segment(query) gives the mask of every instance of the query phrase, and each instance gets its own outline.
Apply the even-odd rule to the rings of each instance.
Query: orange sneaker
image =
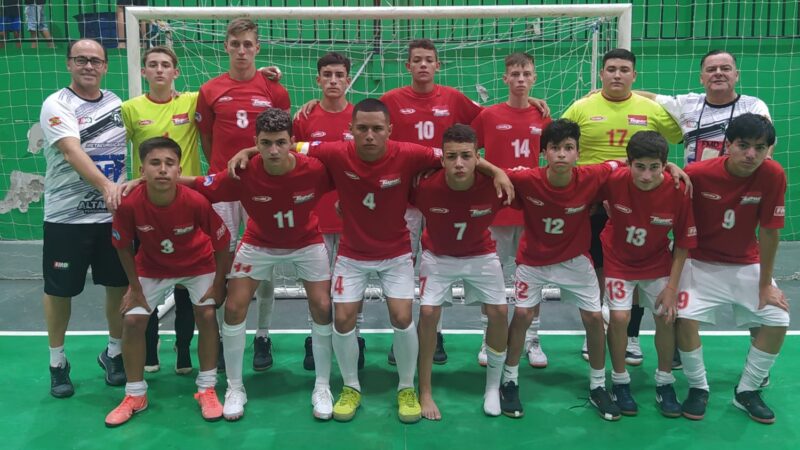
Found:
[[[108,414],[105,419],[105,423],[107,427],[117,427],[127,422],[134,414],[146,409],[148,405],[147,395],[137,396],[125,395],[123,400],[118,407],[117,407]]]
[[[201,409],[201,413],[204,420],[209,421],[216,421],[221,419],[223,414],[223,406],[219,401],[216,392],[214,388],[208,388],[202,393],[198,392],[194,394],[194,397],[197,401]]]

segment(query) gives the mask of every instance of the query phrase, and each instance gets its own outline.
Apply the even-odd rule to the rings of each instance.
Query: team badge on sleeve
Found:
[[[53,127],[60,125],[62,122],[60,117],[56,116],[49,118],[49,124],[52,128]]]
[[[774,211],[774,216],[779,217],[784,217],[785,215],[785,206],[777,206]]]
[[[121,239],[120,233],[116,229],[112,229],[112,236],[115,240],[120,241]]]
[[[212,184],[213,184],[214,179],[214,175],[208,175],[204,177],[203,186],[209,186]]]

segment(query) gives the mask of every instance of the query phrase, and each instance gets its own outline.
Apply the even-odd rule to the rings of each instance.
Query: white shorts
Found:
[[[239,201],[233,202],[221,202],[212,204],[213,208],[221,218],[231,234],[230,249],[233,252],[236,248],[240,235],[240,226],[247,223],[248,216],[246,212]]]
[[[156,306],[163,302],[167,294],[174,286],[179,284],[183,286],[188,290],[191,301],[194,305],[201,306],[215,306],[215,301],[211,298],[206,299],[202,304],[198,302],[213,284],[215,272],[196,276],[175,278],[153,278],[139,277],[143,292],[151,312],[147,312],[143,307],[136,307],[125,313],[127,315],[150,315]]]
[[[336,303],[358,302],[362,300],[371,273],[376,273],[379,279],[382,291],[384,296],[396,299],[414,299],[414,271],[411,254],[409,253],[394,258],[375,261],[367,261],[357,260],[342,256],[338,256],[335,262],[331,289],[332,300]]]
[[[678,318],[687,319],[713,324],[716,320],[715,309],[731,304],[737,325],[741,327],[763,325],[784,327],[790,325],[789,313],[775,306],[767,306],[759,311],[759,290],[760,264],[743,265],[705,262],[687,258],[681,277],[678,301]],[[776,285],[773,279],[772,284]]]
[[[423,228],[424,218],[420,210],[413,206],[409,206],[406,211],[404,216],[409,234],[411,245],[411,252],[414,258],[418,257],[420,250],[420,240]]]
[[[274,266],[284,264],[289,264],[293,266],[299,279],[312,282],[319,281],[325,281],[330,279],[330,270],[327,252],[324,244],[313,244],[300,249],[277,249],[255,246],[242,242],[237,251],[228,278],[243,278],[248,277],[252,279],[261,281],[265,280],[272,281]]]
[[[532,308],[542,301],[542,288],[548,285],[554,285],[560,289],[562,301],[574,304],[580,309],[591,312],[601,312],[600,292],[594,268],[588,257],[581,255],[566,261],[546,266],[533,267],[524,264],[517,266],[515,288],[515,307]]]
[[[341,234],[339,233],[331,233],[329,234],[323,234],[324,243],[328,254],[330,267],[332,268],[335,258],[338,253],[339,246]]]
[[[604,303],[608,305],[609,310],[631,310],[633,302],[634,289],[638,286],[639,290],[639,306],[647,308],[657,315],[663,315],[663,310],[656,311],[655,304],[658,296],[668,284],[669,277],[663,277],[654,279],[638,280],[628,280],[605,277]]]
[[[506,280],[513,281],[516,268],[516,255],[523,230],[523,226],[490,226],[489,229],[491,234],[491,238],[495,241],[497,254],[502,265],[503,270],[503,274]]]
[[[420,272],[420,304],[428,306],[440,306],[447,301],[452,302],[451,286],[455,281],[463,280],[465,290],[470,293],[464,297],[466,302],[480,302],[493,305],[503,305],[507,304],[501,265],[496,253],[469,257],[438,256],[426,250],[422,254]]]

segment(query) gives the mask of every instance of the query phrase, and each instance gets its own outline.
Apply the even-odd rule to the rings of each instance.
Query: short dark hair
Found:
[[[139,146],[139,152],[140,162],[144,162],[148,154],[157,149],[167,149],[172,151],[176,156],[179,162],[181,158],[181,149],[179,144],[174,140],[168,137],[152,137],[142,142]]]
[[[634,54],[630,51],[626,49],[617,48],[609,51],[603,56],[602,63],[602,67],[605,67],[606,62],[610,59],[621,59],[626,60],[631,62],[635,69],[636,63],[636,58]]]
[[[656,131],[648,130],[644,130],[636,133],[630,138],[626,148],[627,157],[629,164],[636,160],[643,158],[655,158],[660,160],[662,164],[666,164],[669,148],[668,144],[664,137]]]
[[[731,53],[727,51],[718,49],[715,49],[710,51],[701,58],[700,65],[701,69],[703,68],[704,64],[705,61],[708,57],[713,56],[720,54],[725,54],[730,55],[733,60],[734,64],[734,67],[738,65],[736,57]]]
[[[471,143],[477,145],[477,137],[475,132],[471,126],[459,123],[456,123],[446,130],[443,135],[442,146],[448,142],[459,143]]]
[[[411,54],[413,49],[419,48],[427,50],[432,50],[438,61],[438,52],[433,42],[429,39],[417,39],[409,42],[408,48],[408,61],[412,60],[411,59]]]
[[[352,115],[352,120],[354,121],[358,112],[382,112],[385,116],[388,122],[390,119],[390,114],[388,109],[385,104],[381,101],[377,99],[371,98],[367,98],[357,103],[354,107]]]
[[[174,68],[178,66],[178,58],[175,52],[171,48],[164,46],[155,46],[148,49],[143,53],[142,60],[142,66],[146,65],[146,63],[148,56],[154,53],[160,53],[165,54],[171,58]]]
[[[733,142],[737,139],[748,139],[757,140],[763,138],[768,146],[774,145],[776,138],[776,133],[772,122],[762,115],[750,113],[746,113],[734,118],[729,124],[725,133],[725,139],[729,142]]]
[[[522,52],[515,52],[505,57],[504,63],[506,68],[517,65],[523,67],[527,64],[533,65],[534,63],[533,57],[526,53]]]
[[[104,61],[108,62],[107,50],[98,40],[89,38],[80,38],[82,39],[73,40],[69,42],[67,49],[67,58],[71,58],[71,51],[75,44],[84,41],[89,41],[97,43],[98,46],[100,46],[103,52],[103,57]]]
[[[573,138],[579,150],[580,129],[579,125],[571,120],[562,118],[552,122],[546,126],[542,133],[540,140],[540,150],[545,151],[549,143],[557,144],[568,138]]]
[[[318,73],[321,71],[322,67],[330,65],[344,65],[347,74],[349,75],[350,70],[351,66],[351,62],[349,58],[339,53],[335,52],[329,52],[324,55],[318,60],[317,65],[317,69]]]
[[[290,116],[286,111],[276,108],[270,108],[258,114],[256,121],[256,136],[262,132],[276,132],[287,131],[290,137],[292,136],[292,121]]]

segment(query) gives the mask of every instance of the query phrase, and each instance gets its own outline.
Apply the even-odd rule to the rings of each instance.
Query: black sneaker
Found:
[[[702,420],[704,417],[709,397],[709,393],[707,390],[696,388],[690,388],[686,399],[682,405],[682,412],[683,416],[692,420]]]
[[[443,336],[441,332],[437,332],[437,341],[435,351],[433,357],[433,363],[439,365],[443,365],[447,363],[448,357],[443,345]]]
[[[255,337],[253,342],[254,348],[253,365],[253,369],[257,371],[264,371],[270,369],[273,364],[273,359],[271,349],[271,338],[267,337],[267,338],[258,336]]]
[[[127,381],[124,369],[123,359],[121,354],[113,358],[108,356],[108,350],[106,347],[100,354],[97,359],[98,363],[105,371],[105,381],[107,385],[114,386],[121,386],[125,385]]]
[[[738,408],[748,413],[749,417],[755,421],[764,424],[771,424],[775,422],[775,416],[773,412],[763,401],[760,395],[760,390],[736,392],[734,388],[734,395],[733,404]]]
[[[609,421],[614,421],[619,420],[621,416],[621,412],[618,406],[614,403],[606,389],[603,387],[598,387],[590,391],[589,400],[591,404],[595,407],[602,418]]]
[[[678,402],[677,397],[672,384],[666,384],[668,385],[656,386],[656,401],[660,412],[663,416],[673,418],[680,417],[682,413],[681,404]]]
[[[181,347],[175,346],[174,349],[177,354],[175,369],[175,373],[179,375],[183,375],[192,373],[193,368],[191,358],[191,353],[189,347]]]
[[[365,339],[359,336],[357,339],[359,349],[358,366],[358,370],[362,370],[365,365]],[[393,352],[392,355],[393,357]]]
[[[306,370],[311,371],[315,370],[315,364],[313,356],[313,344],[311,336],[306,336],[304,346],[305,354],[303,362],[303,368]]]
[[[672,364],[671,366],[672,370],[681,370],[683,367],[679,351],[676,349],[673,357]]]
[[[218,373],[225,373],[226,371],[226,366],[224,356],[224,352],[223,341],[221,338],[219,341],[218,353],[217,368]]]
[[[393,350],[393,346],[391,346],[389,351],[387,359],[389,364],[394,366],[395,364],[396,366],[396,361],[395,356]]]
[[[524,415],[524,410],[519,398],[519,387],[514,381],[509,381],[502,384],[500,388],[500,404],[502,412],[505,415],[512,418],[522,418]]]
[[[614,384],[612,387],[612,392],[611,396],[617,406],[619,407],[621,414],[628,416],[634,416],[638,414],[638,406],[630,391],[630,384]]]
[[[51,382],[50,394],[54,397],[59,398],[66,398],[72,396],[74,393],[74,387],[70,379],[69,375],[71,367],[68,361],[65,367],[49,367],[50,370]]]

